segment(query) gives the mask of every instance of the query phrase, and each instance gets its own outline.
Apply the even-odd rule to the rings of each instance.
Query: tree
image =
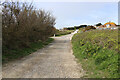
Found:
[[[11,2],[7,1],[9,2],[3,2],[2,7],[3,7],[2,10],[2,35],[3,33],[2,39],[3,47],[10,49],[14,49],[18,48],[29,47],[29,46],[31,42],[35,42],[40,40],[43,41],[47,40],[50,36],[54,34],[55,33],[54,29],[55,30],[54,26],[55,24],[55,17],[49,12],[42,10],[36,10],[32,4],[15,2]],[[5,53],[5,49],[3,49],[3,53]]]
[[[98,26],[102,25],[103,24],[99,23],[97,24],[95,25]]]

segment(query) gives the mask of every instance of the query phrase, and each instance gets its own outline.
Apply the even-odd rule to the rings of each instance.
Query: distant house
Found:
[[[99,25],[101,26],[98,26],[98,28],[105,28],[107,26],[103,25]]]
[[[120,25],[115,25],[119,28],[120,28]]]
[[[96,30],[97,29],[117,29],[118,26],[113,22],[108,22],[103,25],[97,26]]]
[[[115,23],[113,22],[108,22],[104,24],[107,28],[116,27],[117,27]]]

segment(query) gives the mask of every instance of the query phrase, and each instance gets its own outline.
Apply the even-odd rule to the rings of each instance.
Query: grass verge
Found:
[[[37,51],[37,50],[42,48],[46,45],[47,45],[53,41],[55,39],[50,38],[44,42],[40,41],[31,43],[29,48],[15,49],[11,50],[6,48],[7,53],[4,53],[2,56],[2,62],[3,64],[13,60],[19,59],[32,53],[33,52]]]
[[[73,51],[76,58],[78,58],[79,62],[81,63],[83,68],[86,72],[86,75],[83,77],[92,78],[119,78],[118,65],[119,64],[118,61],[118,31],[116,30],[92,30],[94,31],[90,31],[82,33],[78,33],[74,35],[72,39]]]
[[[66,30],[62,31],[56,31],[55,37],[56,36],[61,36],[65,35],[70,34],[75,31],[73,30]]]

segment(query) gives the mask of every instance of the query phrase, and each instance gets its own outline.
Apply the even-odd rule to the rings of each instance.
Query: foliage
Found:
[[[43,42],[44,41],[33,42],[31,43],[29,48],[24,48],[20,49],[22,48],[16,49],[11,49],[11,50],[7,48],[5,48],[6,54],[5,53],[2,57],[2,60],[3,64],[9,61],[10,61],[21,58],[30,54],[33,52],[37,51],[38,49],[42,48],[46,45],[52,42],[53,40],[54,39],[51,38],[47,39],[47,40]]]
[[[11,2],[4,2],[2,5],[3,9],[2,10],[2,30],[3,38],[2,36],[3,50],[3,56],[7,54],[6,52],[6,48],[10,50],[13,49],[11,50],[22,48],[29,48],[31,43],[36,42],[40,41],[39,40],[43,41],[47,40],[50,36],[54,34],[55,30],[54,26],[55,24],[55,19],[50,12],[47,12],[43,10],[36,10],[32,4],[27,3]],[[11,56],[14,55],[12,52]]]
[[[84,32],[92,29],[97,29],[93,26],[89,26],[85,27],[86,28],[82,31]]]
[[[103,24],[99,23],[97,24],[95,25],[97,26],[101,26]]]
[[[70,34],[75,31],[73,30],[65,30],[61,31],[57,30],[56,31],[55,35],[58,36],[60,36]]]
[[[72,39],[73,49],[74,55],[79,59],[82,64],[84,69],[87,71],[87,75],[86,77],[94,78],[98,77],[97,78],[105,77],[103,78],[116,78],[120,77],[117,75],[119,75],[118,70],[118,35],[117,37],[118,33],[117,30],[94,30],[96,31],[91,31],[83,33],[78,33],[74,35]]]
[[[79,28],[78,32],[81,33],[82,33],[85,28]]]
[[[84,28],[88,26],[86,25],[81,25],[79,26],[69,27],[65,27],[64,30],[75,30],[80,28]]]

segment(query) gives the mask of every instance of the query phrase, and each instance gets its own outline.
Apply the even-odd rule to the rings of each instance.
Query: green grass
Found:
[[[73,51],[76,58],[78,58],[79,62],[81,63],[83,68],[86,72],[86,75],[83,77],[92,78],[116,78],[120,77],[117,75],[119,75],[118,70],[118,30],[94,30],[92,31],[91,31],[80,33],[75,34],[72,39]]]
[[[13,60],[19,59],[32,53],[33,52],[37,51],[37,50],[42,48],[46,45],[47,45],[53,41],[52,37],[51,39],[50,37],[48,40],[44,42],[40,41],[32,43],[31,43],[29,48],[15,49],[11,50],[6,48],[3,48],[7,50],[5,51],[8,53],[4,53],[2,56],[2,60],[3,64]]]
[[[66,30],[62,31],[56,31],[55,37],[56,36],[61,36],[65,35],[70,34],[75,31],[73,30]]]

